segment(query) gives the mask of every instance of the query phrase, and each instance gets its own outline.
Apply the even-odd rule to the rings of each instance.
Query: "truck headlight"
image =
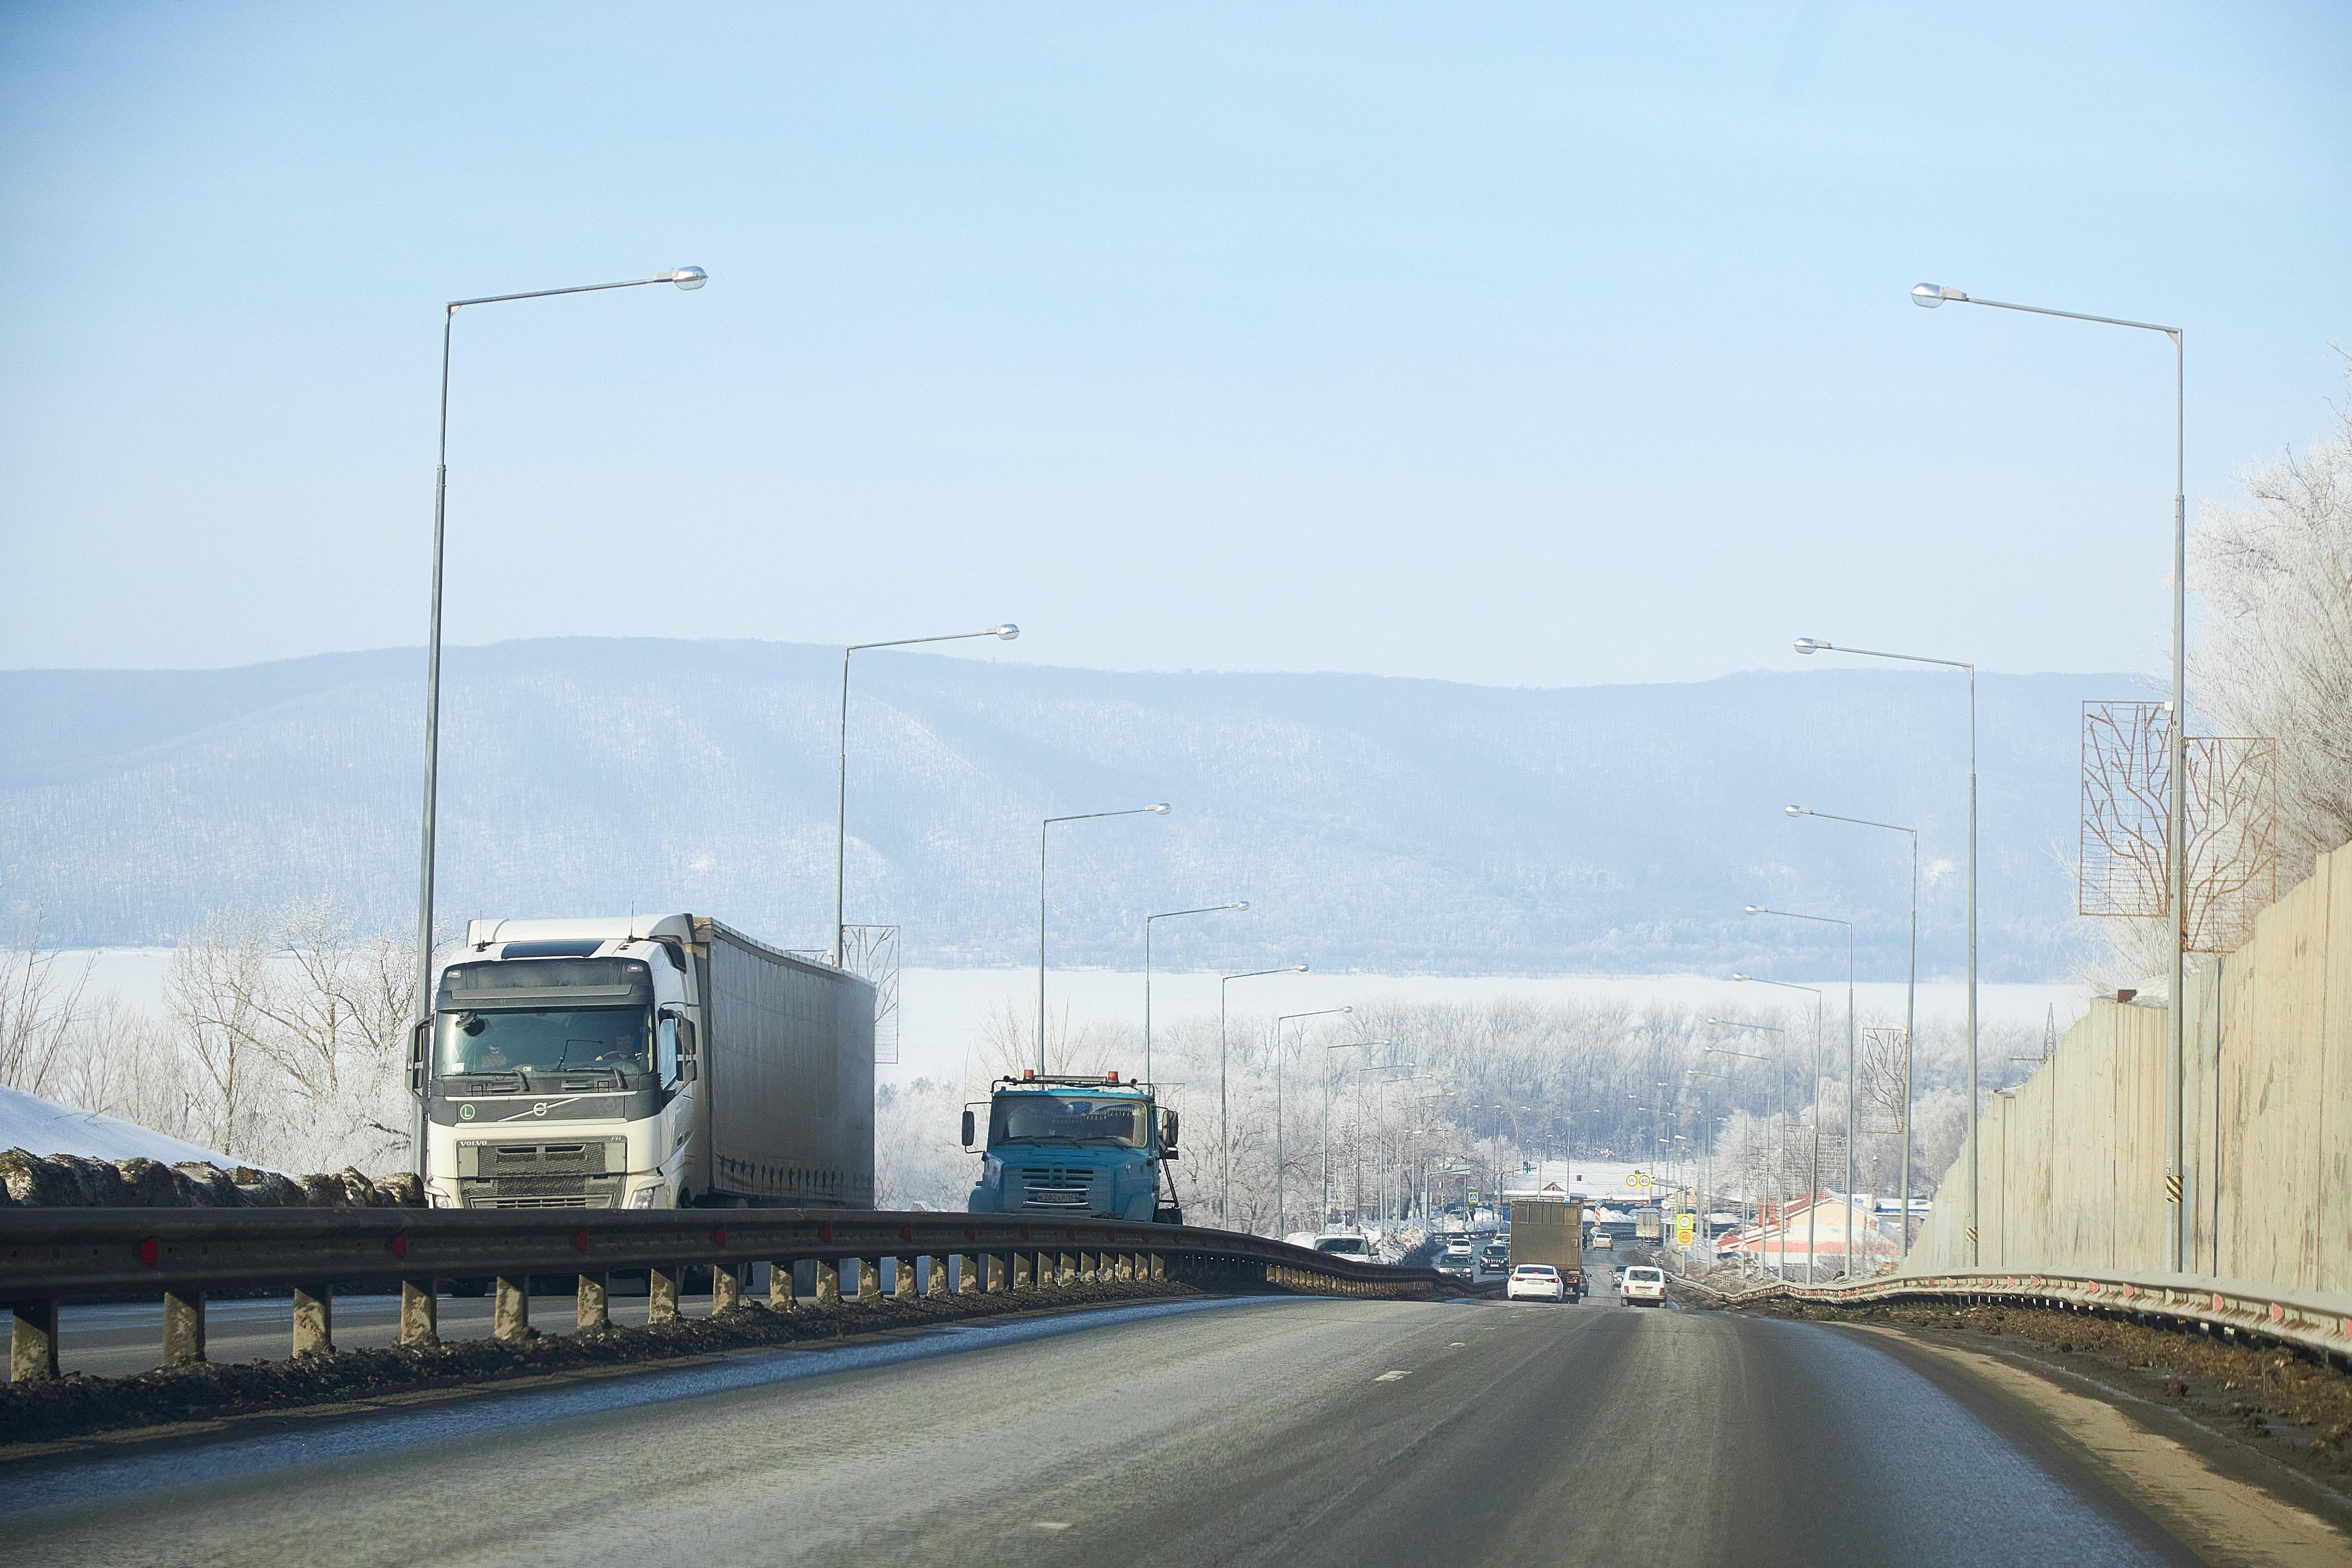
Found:
[[[662,1190],[659,1185],[642,1186],[630,1197],[629,1207],[633,1209],[651,1209],[656,1206],[656,1200]]]
[[[993,1155],[983,1155],[982,1186],[994,1187],[1000,1184],[1004,1167],[1003,1162]]]

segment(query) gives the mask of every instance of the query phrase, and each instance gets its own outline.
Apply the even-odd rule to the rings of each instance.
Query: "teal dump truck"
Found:
[[[967,1149],[982,1148],[981,1173],[968,1200],[968,1211],[1182,1223],[1169,1163],[1178,1157],[1178,1115],[1158,1106],[1151,1084],[1105,1076],[1049,1076],[1025,1071],[1021,1077],[996,1080],[986,1105],[966,1107],[962,1116],[962,1144]]]

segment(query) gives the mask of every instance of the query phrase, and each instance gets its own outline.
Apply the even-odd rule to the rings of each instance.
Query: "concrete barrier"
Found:
[[[2182,1274],[2335,1298],[2352,1293],[2352,845],[2321,858],[2313,874],[2259,917],[2253,939],[2234,953],[2191,962],[2185,989],[2182,1202],[2188,1214]],[[2012,1094],[1995,1096],[1979,1118],[1980,1220],[1976,1270],[2153,1276],[2164,1270],[2166,1228],[2171,1223],[2164,1143],[2166,1009],[2103,998],[2065,1035],[2052,1060]],[[1966,1149],[1940,1184],[1934,1210],[1900,1271],[1906,1278],[1968,1270]]]

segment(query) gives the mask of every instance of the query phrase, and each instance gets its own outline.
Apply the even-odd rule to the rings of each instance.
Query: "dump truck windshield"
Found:
[[[1014,1092],[998,1095],[992,1102],[989,1140],[991,1145],[1024,1142],[1113,1145],[1129,1147],[1145,1147],[1149,1139],[1149,1103],[1134,1097],[1098,1097],[1077,1093]]]

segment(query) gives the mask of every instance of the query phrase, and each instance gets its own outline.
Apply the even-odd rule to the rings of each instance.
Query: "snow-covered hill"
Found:
[[[851,721],[849,918],[903,925],[908,963],[997,965],[1034,954],[1038,819],[1169,800],[1175,812],[1055,829],[1052,950],[1056,964],[1135,965],[1145,912],[1247,897],[1249,915],[1161,925],[1159,956],[1174,967],[1290,961],[1399,973],[1678,972],[1769,963],[1809,933],[1742,916],[1745,903],[1854,915],[1869,965],[1899,964],[1906,873],[1899,838],[1781,816],[1784,802],[1919,825],[1932,873],[1923,894],[1923,970],[1959,969],[1967,729],[1959,680],[1857,668],[1744,675],[1685,685],[1517,691],[1369,676],[1115,674],[887,653],[861,660]],[[442,908],[452,916],[694,908],[789,946],[820,946],[830,911],[837,650],[772,643],[558,639],[451,652],[443,733]],[[421,654],[396,649],[212,672],[0,673],[0,895],[57,943],[166,942],[206,909],[334,893],[367,916],[397,923],[412,905],[419,775]],[[1986,976],[2034,980],[2063,973],[2076,936],[2063,859],[2073,848],[2080,700],[2133,694],[2129,676],[2055,674],[1982,679]]]

